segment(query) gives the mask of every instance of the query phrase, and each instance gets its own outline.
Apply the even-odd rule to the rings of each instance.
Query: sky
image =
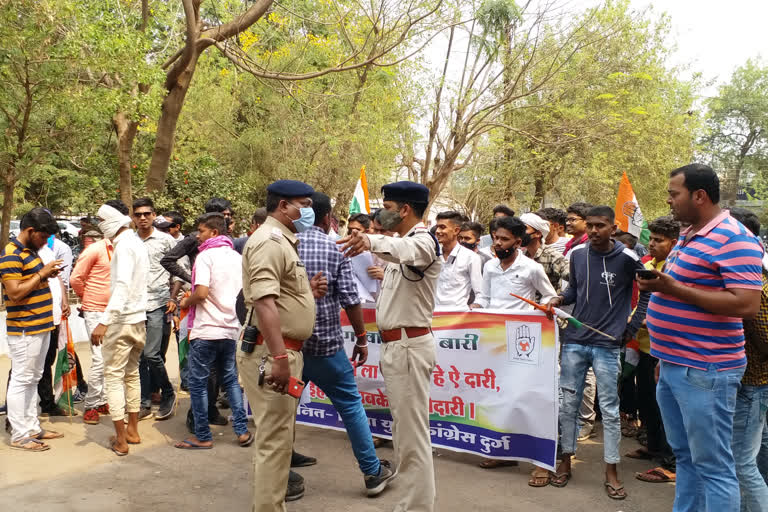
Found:
[[[673,64],[690,66],[685,76],[697,71],[702,73],[705,81],[714,80],[715,83],[704,88],[702,92],[704,96],[713,96],[717,94],[717,85],[728,81],[733,71],[751,57],[759,57],[768,58],[768,31],[765,24],[768,19],[768,2],[761,0],[730,0],[726,1],[700,0],[631,0],[631,6],[638,9],[643,9],[650,6],[654,12],[665,12],[671,17],[672,35],[677,47]],[[593,0],[577,0],[573,3],[589,6],[598,4]]]

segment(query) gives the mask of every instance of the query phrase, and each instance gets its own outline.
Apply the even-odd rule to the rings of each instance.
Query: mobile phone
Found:
[[[295,398],[300,398],[302,393],[305,386],[304,382],[292,376],[289,379],[288,387],[287,388],[286,393]]]
[[[650,280],[658,278],[656,274],[655,274],[650,270],[636,270],[635,272],[637,277],[644,280]]]

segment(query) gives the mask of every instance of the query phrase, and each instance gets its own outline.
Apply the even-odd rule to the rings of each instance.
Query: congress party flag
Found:
[[[60,325],[58,345],[60,348],[55,365],[54,384],[54,399],[59,407],[73,415],[73,392],[77,386],[77,377],[74,345],[70,327],[68,321],[68,317],[63,317]]]
[[[363,165],[360,172],[360,177],[357,183],[349,209],[350,215],[361,213],[370,214],[371,210],[369,202],[369,197],[365,170],[365,166]]]
[[[620,183],[615,210],[616,214],[616,222],[618,226],[622,231],[627,232],[637,237],[640,244],[647,246],[650,234],[648,229],[648,225],[643,216],[637,200],[626,172],[624,172]]]

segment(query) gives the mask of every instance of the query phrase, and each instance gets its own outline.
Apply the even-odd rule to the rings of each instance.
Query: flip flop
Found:
[[[604,484],[606,493],[611,499],[618,500],[625,500],[627,495],[625,491],[623,495],[619,493],[625,490],[624,489],[623,485],[616,487],[612,486],[607,480]]]
[[[484,469],[495,469],[501,467],[515,467],[519,465],[519,461],[509,460],[485,459],[478,466]]]
[[[11,449],[20,450],[30,452],[40,452],[49,450],[50,446],[41,441],[36,439],[33,437],[27,437],[19,440],[19,441],[10,444]]]
[[[548,486],[551,482],[551,475],[549,471],[540,468],[536,468],[531,474],[528,483],[529,486],[537,488],[544,487]],[[543,472],[538,474],[537,472]]]
[[[564,473],[556,473],[550,477],[550,485],[555,486],[553,487],[563,488],[567,486],[569,481],[572,477],[571,471]]]
[[[49,440],[63,438],[64,434],[54,431],[47,431],[43,429],[37,435],[31,436],[38,440]]]
[[[652,460],[654,457],[646,450],[642,449],[638,449],[633,451],[626,454],[625,456],[632,459],[643,460]]]
[[[243,441],[239,441],[239,445],[242,447],[247,447],[251,446],[255,438],[254,434],[250,432],[248,432],[249,435],[247,439]]]
[[[205,446],[197,444],[185,439],[179,442],[174,445],[176,448],[188,450],[205,450],[212,449],[213,446]]]
[[[635,478],[641,481],[649,483],[660,483],[675,482],[677,478],[675,474],[666,470],[661,467],[657,467],[649,470],[643,473],[636,473]]]
[[[141,441],[137,442],[129,441],[131,440],[126,439],[126,443],[130,445],[136,445],[141,444]],[[110,439],[110,443],[112,443],[116,442],[116,436],[111,436]]]
[[[111,440],[110,443],[110,448],[116,455],[120,457],[128,455],[129,453],[128,451],[124,452],[118,451],[115,447],[116,440]]]

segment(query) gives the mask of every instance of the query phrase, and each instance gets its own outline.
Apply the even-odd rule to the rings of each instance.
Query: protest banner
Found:
[[[529,461],[554,470],[556,454],[558,408],[557,393],[557,328],[540,312],[513,314],[499,310],[476,310],[471,312],[435,312],[433,327],[437,352],[436,365],[431,377],[430,421],[432,446],[499,459]],[[393,426],[384,380],[379,367],[379,357],[382,341],[376,329],[375,309],[363,309],[368,337],[369,356],[365,365],[355,368],[356,379],[372,432],[377,437],[391,438]],[[339,415],[323,392],[312,383],[308,383],[311,402],[299,407],[297,422],[307,425],[342,430],[344,426]],[[343,313],[342,319],[347,355],[351,354],[355,340],[353,330]]]

